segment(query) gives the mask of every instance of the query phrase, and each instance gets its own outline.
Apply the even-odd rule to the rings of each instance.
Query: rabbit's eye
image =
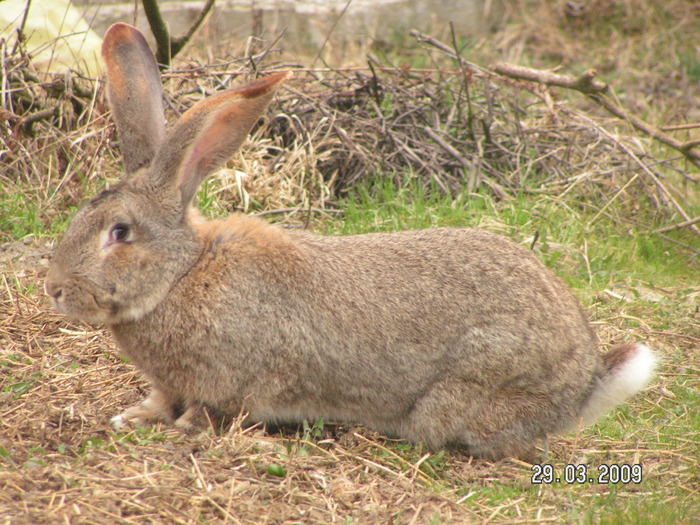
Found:
[[[112,242],[123,242],[127,241],[130,233],[130,228],[128,224],[119,223],[112,227],[110,231],[109,237]]]

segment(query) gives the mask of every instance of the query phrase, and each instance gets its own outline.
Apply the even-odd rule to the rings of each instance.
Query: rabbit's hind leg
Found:
[[[453,378],[434,385],[415,405],[404,428],[403,435],[414,441],[424,441],[431,449],[448,448],[458,448],[472,456],[490,460],[497,460],[507,457],[515,457],[530,461],[535,455],[534,443],[546,436],[538,421],[544,408],[536,398],[509,393],[497,393],[492,389],[476,382]]]
[[[148,397],[139,404],[129,408],[120,414],[112,418],[110,422],[113,428],[118,431],[123,429],[128,426],[141,426],[149,423],[160,422],[172,423],[178,414],[182,412],[177,403],[174,403],[165,393],[155,387]]]

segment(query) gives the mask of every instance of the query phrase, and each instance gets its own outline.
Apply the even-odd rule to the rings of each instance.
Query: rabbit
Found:
[[[644,343],[627,344],[602,354],[585,312],[564,284],[528,250],[499,235],[476,229],[445,228],[347,236],[324,236],[301,230],[288,230],[239,213],[220,220],[203,220],[191,206],[199,184],[239,148],[288,74],[277,73],[201,101],[185,112],[169,131],[165,130],[161,85],[157,64],[141,32],[120,22],[106,32],[102,51],[107,73],[107,96],[117,126],[126,177],[85,204],[77,213],[54,252],[44,287],[58,312],[93,323],[104,323],[111,331],[120,351],[146,376],[153,390],[143,402],[112,418],[114,428],[162,422],[186,429],[228,422],[243,414],[245,424],[329,420],[357,424],[436,449],[452,446],[485,460],[526,456],[541,439],[588,424],[644,387],[652,376],[658,359]]]

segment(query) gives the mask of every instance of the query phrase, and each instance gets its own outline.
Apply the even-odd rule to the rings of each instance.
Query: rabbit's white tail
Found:
[[[652,376],[657,362],[657,358],[648,346],[642,344],[629,344],[613,349],[603,357],[604,366],[608,369],[605,375],[597,379],[597,383],[579,415],[584,426],[590,424],[629,397],[641,390],[648,382]]]

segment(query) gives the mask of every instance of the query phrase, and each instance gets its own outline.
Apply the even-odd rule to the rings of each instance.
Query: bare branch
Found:
[[[157,46],[156,57],[158,63],[165,67],[169,66],[172,58],[176,56],[189,41],[202,24],[215,3],[215,0],[208,0],[193,24],[184,36],[172,40],[169,31],[160,11],[158,0],[142,0],[143,7],[151,29],[156,41]]]
[[[461,65],[465,65],[477,71],[481,72],[490,73],[477,65],[464,59],[456,53],[456,50],[437,40],[416,30],[412,30],[408,33],[415,38],[419,42],[424,42],[442,51],[452,58],[458,61]]]
[[[689,220],[684,221],[684,222],[673,225],[655,230],[654,233],[662,233],[679,229],[699,223],[700,223],[700,216]]]
[[[579,91],[586,94],[605,92],[608,88],[607,84],[595,80],[597,73],[595,69],[590,69],[578,78],[567,75],[561,75],[546,71],[533,69],[506,63],[498,63],[491,69],[500,74],[512,78],[526,80],[548,85],[562,87]]]
[[[585,94],[592,100],[617,117],[626,121],[635,128],[665,145],[670,147],[680,152],[694,165],[700,168],[700,151],[693,149],[699,145],[697,140],[684,143],[677,140],[665,133],[660,129],[629,113],[615,102],[604,95],[608,89],[607,85],[595,80],[596,70],[589,70],[580,77],[576,78],[566,75],[559,75],[546,71],[538,70],[510,64],[499,63],[492,67],[496,73],[512,78],[526,80],[542,84],[573,89]]]
[[[158,63],[164,66],[169,66],[171,57],[170,48],[170,35],[166,24],[162,17],[159,6],[158,0],[142,0],[142,4],[150,27],[156,41],[157,48],[156,55],[156,59]]]
[[[662,131],[656,127],[629,113],[608,98],[597,94],[590,94],[589,97],[608,111],[619,118],[629,122],[634,128],[645,133],[660,142],[682,153],[696,167],[700,168],[700,152],[692,149],[698,145],[697,141],[685,143],[680,142]]]
[[[214,6],[215,0],[208,0],[200,12],[197,18],[188,31],[184,36],[173,40],[171,44],[171,57],[176,56],[189,41],[193,36],[196,31],[200,28],[209,13]]]

